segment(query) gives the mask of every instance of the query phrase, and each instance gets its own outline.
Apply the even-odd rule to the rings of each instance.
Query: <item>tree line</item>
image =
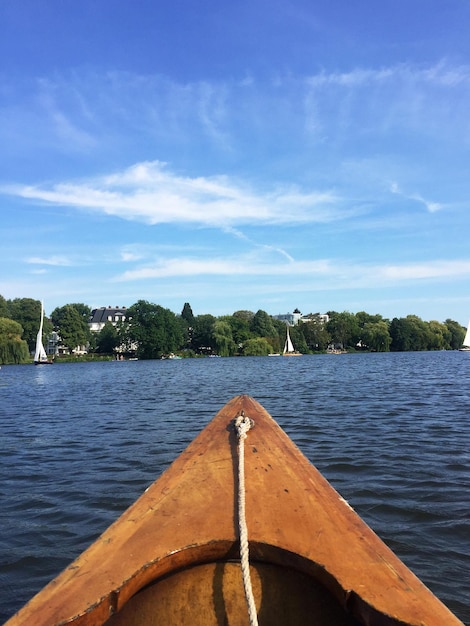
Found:
[[[99,333],[91,332],[89,326],[91,308],[81,303],[75,303],[56,308],[44,322],[44,340],[54,331],[60,336],[60,341],[71,353],[78,346],[86,346],[88,353],[100,356],[134,356],[140,359],[155,359],[170,355],[193,356],[213,355],[224,356],[261,356],[282,352],[286,334],[286,325],[264,311],[238,310],[231,315],[215,316],[208,314],[194,315],[189,303],[185,303],[180,315],[164,307],[144,300],[140,300],[126,310],[126,319],[114,325],[108,321]],[[415,315],[389,320],[378,314],[327,311],[329,320],[325,323],[319,314],[309,314],[308,320],[290,328],[290,335],[297,350],[305,354],[320,353],[333,349],[348,351],[372,351],[376,352],[399,351],[454,350],[462,346],[465,330],[458,322],[448,319],[444,322],[432,321],[427,322]],[[0,295],[0,363],[23,363],[31,361],[40,319],[41,303],[37,300],[26,298],[7,300]]]

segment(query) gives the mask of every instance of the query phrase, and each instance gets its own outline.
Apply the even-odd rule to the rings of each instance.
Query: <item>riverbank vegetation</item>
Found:
[[[69,304],[56,308],[44,322],[44,338],[56,333],[69,355],[59,357],[65,360],[88,360],[112,358],[131,358],[148,359],[173,357],[222,356],[259,356],[281,353],[286,336],[286,324],[262,310],[255,311],[243,310],[217,317],[210,314],[194,315],[189,303],[185,303],[181,314],[144,300],[140,300],[126,310],[126,319],[116,324],[109,322],[97,333],[91,333],[88,323],[92,309],[83,303]],[[290,328],[290,335],[296,349],[305,354],[332,351],[365,351],[376,352],[399,351],[454,350],[461,347],[466,330],[456,321],[448,319],[444,322],[423,320],[415,314],[389,320],[378,314],[327,311],[328,321],[318,314],[309,314],[308,320]],[[7,300],[0,295],[0,363],[30,363],[39,324],[41,306],[39,301],[27,298]],[[86,354],[74,356],[76,346],[86,346]]]

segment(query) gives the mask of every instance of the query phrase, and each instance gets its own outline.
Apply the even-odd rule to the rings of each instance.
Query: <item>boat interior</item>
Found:
[[[221,561],[197,565],[180,570],[149,585],[137,593],[114,615],[106,622],[107,626],[150,626],[164,625],[219,626],[244,626],[250,623],[243,587],[240,563],[235,561]],[[273,563],[254,561],[250,566],[251,579],[258,617],[258,623],[273,626],[298,626],[304,624],[313,624],[317,626],[360,626],[360,622],[356,621],[341,604],[332,592],[314,577],[291,567]]]

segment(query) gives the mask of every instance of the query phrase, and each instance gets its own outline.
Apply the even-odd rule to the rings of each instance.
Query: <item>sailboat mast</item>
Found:
[[[41,315],[39,328],[36,340],[36,346],[35,350],[34,361],[36,364],[49,362],[42,342],[43,326],[44,312],[43,303],[41,300]]]
[[[42,337],[43,325],[44,311],[43,307],[43,303],[41,300],[41,308],[40,325],[38,333],[38,337],[42,344]]]
[[[287,326],[286,331],[286,338],[284,350],[283,352],[284,356],[300,356],[301,353],[297,352],[294,347],[294,346],[290,337],[289,328],[289,326]]]

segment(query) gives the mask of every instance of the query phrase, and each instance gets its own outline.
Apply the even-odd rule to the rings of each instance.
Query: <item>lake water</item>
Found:
[[[254,397],[266,408],[313,463],[374,530],[423,581],[465,623],[470,626],[470,470],[470,354],[458,352],[433,352],[304,356],[300,358],[216,358],[165,361],[88,363],[47,366],[3,366],[0,372],[0,621],[4,621],[83,550],[148,486],[232,396],[246,392]]]

